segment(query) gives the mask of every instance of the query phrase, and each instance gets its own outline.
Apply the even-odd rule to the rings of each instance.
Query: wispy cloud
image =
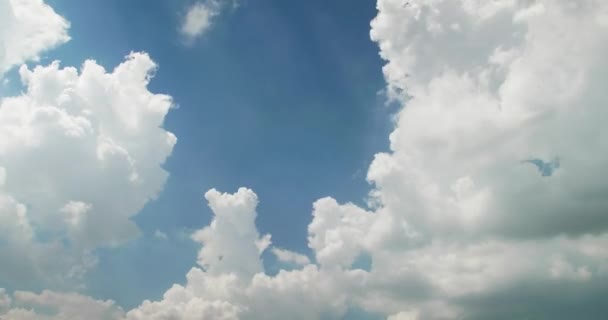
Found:
[[[211,28],[213,18],[219,14],[221,10],[221,4],[217,1],[208,1],[204,2],[197,2],[189,7],[180,27],[180,33],[185,37],[187,41],[191,42],[203,35],[203,34]]]
[[[154,233],[154,237],[163,240],[167,240],[168,238],[167,234],[157,229]]]

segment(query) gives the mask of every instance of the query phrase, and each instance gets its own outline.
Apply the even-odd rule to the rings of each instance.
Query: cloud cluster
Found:
[[[367,173],[372,186],[368,209],[326,198],[315,201],[307,241],[314,254],[314,262],[299,254],[271,247],[278,259],[300,267],[265,275],[259,255],[271,245],[269,236],[261,237],[255,225],[257,195],[247,188],[230,195],[213,190],[204,194],[215,216],[210,225],[194,233],[193,239],[202,244],[196,267],[187,272],[185,285],[173,285],[159,301],[144,301],[139,307],[124,313],[109,302],[86,300],[112,319],[339,319],[353,309],[380,314],[391,320],[464,319],[600,319],[608,310],[602,298],[608,293],[608,186],[601,173],[608,160],[608,145],[604,137],[608,98],[604,89],[608,67],[608,3],[599,0],[569,1],[378,0],[378,15],[372,22],[371,38],[379,44],[390,98],[403,104],[390,137],[390,152],[377,154]],[[55,309],[55,320],[73,310],[67,300],[58,298],[50,305],[39,302],[56,293],[0,293],[0,319],[15,319],[15,301],[30,301]],[[58,131],[75,139],[88,132],[87,122],[73,115],[45,113],[43,119],[57,119],[43,138],[56,136]],[[77,224],[99,205],[87,198],[75,197],[54,204],[70,224]],[[20,230],[14,237],[27,237],[34,232],[28,221],[30,209],[9,196],[0,199],[0,206],[15,212],[8,230]],[[138,161],[119,161],[127,179],[143,177]],[[9,187],[14,166],[5,166],[0,178]],[[125,159],[121,148],[101,147],[119,159]],[[370,258],[369,269],[356,266],[361,256]],[[37,141],[35,129],[22,141]],[[31,79],[36,72],[23,69],[24,79]],[[84,314],[72,313],[72,318],[86,318]]]
[[[608,51],[608,5],[600,1],[412,1],[380,0],[371,33],[387,63],[384,70],[391,98],[404,104],[390,138],[392,151],[376,155],[367,175],[374,188],[370,195],[371,211],[327,198],[316,201],[309,231],[309,243],[317,262],[292,271],[283,270],[275,277],[260,274],[242,277],[233,271],[219,275],[191,270],[185,287],[173,287],[161,302],[146,303],[130,314],[156,306],[156,314],[165,306],[186,305],[200,299],[208,303],[222,301],[229,310],[225,314],[242,319],[314,319],[341,318],[350,307],[385,315],[390,319],[426,319],[599,318],[607,309],[598,297],[608,293],[608,185],[599,173],[608,161],[608,149],[604,138],[607,98],[602,87],[608,70],[605,58]],[[200,287],[211,280],[216,278],[215,288],[224,288],[221,295],[210,297]],[[355,263],[362,254],[371,258],[369,271],[356,268]]]
[[[0,262],[0,282],[11,287],[41,288],[47,285],[60,286],[76,283],[97,262],[92,252],[95,248],[116,246],[138,234],[138,228],[130,219],[161,190],[168,174],[160,167],[171,153],[177,137],[160,127],[172,104],[170,96],[152,93],[146,88],[157,65],[144,53],[131,53],[124,62],[109,72],[92,60],[85,61],[80,70],[72,67],[61,68],[59,62],[31,68],[21,65],[19,72],[25,91],[18,96],[0,97]],[[69,39],[66,33],[68,23],[40,0],[1,0],[0,39],[0,73],[28,59],[36,59],[39,53]]]
[[[308,265],[300,270],[282,271],[275,277],[264,275],[260,255],[266,248],[257,246],[261,238],[255,224],[257,195],[249,189],[241,188],[235,194],[220,193],[215,190],[208,191],[205,195],[214,214],[214,218],[209,226],[194,233],[193,239],[203,244],[198,256],[199,267],[191,268],[186,277],[186,285],[175,285],[165,293],[161,302],[144,301],[141,306],[128,312],[126,318],[130,320],[149,319],[284,319],[316,319],[322,316],[339,315],[334,309],[344,310],[344,302],[337,298],[341,293],[325,279],[326,275],[313,265]],[[304,256],[280,250],[281,254],[286,254],[289,258],[301,263]],[[341,273],[335,273],[340,277],[346,277]]]
[[[96,262],[89,253],[95,248],[116,246],[138,234],[138,227],[129,219],[160,191],[168,175],[160,166],[171,152],[176,140],[175,136],[160,127],[172,104],[169,96],[150,93],[146,87],[156,66],[146,53],[133,53],[110,73],[93,61],[86,61],[79,72],[76,68],[61,68],[58,62],[29,69],[23,65],[19,71],[23,82],[27,88],[23,95],[3,98],[0,102],[0,166],[2,174],[0,189],[0,220],[7,222],[1,225],[9,231],[0,234],[0,239],[9,243],[0,247],[0,255],[5,262],[1,272],[21,272],[23,277],[2,275],[6,282],[12,279],[23,286],[24,281],[39,281],[38,276],[46,278],[69,266],[68,277],[77,277]],[[35,266],[37,270],[26,271],[30,266]]]

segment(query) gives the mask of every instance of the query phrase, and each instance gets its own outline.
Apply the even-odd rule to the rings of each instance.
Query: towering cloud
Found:
[[[214,214],[214,218],[210,225],[194,233],[193,239],[203,244],[198,261],[200,267],[195,267],[188,272],[186,286],[175,285],[166,292],[162,300],[157,302],[145,301],[140,307],[128,312],[127,320],[149,319],[316,319],[322,316],[338,315],[340,310],[344,309],[344,300],[339,297],[346,294],[339,292],[328,274],[321,273],[315,265],[309,265],[300,270],[282,271],[275,277],[264,275],[260,259],[261,251],[256,244],[261,240],[254,222],[256,216],[257,196],[250,189],[241,188],[234,194],[219,193],[216,189],[208,191],[205,195]],[[340,272],[334,274],[342,279],[347,276]],[[289,253],[298,257],[296,253]]]

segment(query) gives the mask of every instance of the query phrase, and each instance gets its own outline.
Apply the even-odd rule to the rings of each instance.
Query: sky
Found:
[[[362,1],[345,15],[342,11],[345,1],[328,7],[321,2],[310,1],[295,5],[280,1],[257,3],[241,2],[238,8],[229,7],[210,29],[192,43],[180,38],[180,21],[185,18],[190,2],[156,1],[103,1],[80,3],[57,1],[49,3],[62,15],[70,18],[72,41],[59,48],[48,59],[61,59],[64,64],[78,66],[84,59],[93,58],[108,68],[120,63],[130,51],[147,51],[159,67],[150,85],[151,91],[171,94],[177,107],[168,113],[163,126],[176,135],[179,141],[163,166],[171,174],[158,199],[150,202],[134,218],[145,235],[134,242],[101,254],[105,257],[89,279],[89,287],[100,297],[125,300],[133,307],[154,292],[153,297],[160,298],[167,287],[183,278],[184,273],[193,266],[197,247],[182,235],[208,224],[212,215],[202,196],[210,187],[232,193],[242,186],[252,188],[260,197],[258,225],[261,232],[272,234],[274,243],[286,248],[307,252],[306,229],[311,220],[312,203],[319,198],[332,195],[343,201],[363,202],[369,188],[365,180],[365,170],[376,152],[387,149],[391,110],[379,93],[385,88],[377,46],[369,40],[369,22],[375,15],[375,4],[371,1]],[[116,278],[132,283],[129,290],[106,284]],[[159,241],[154,236],[156,229],[168,235],[168,241]],[[274,256],[268,255],[268,268],[276,269],[271,260]],[[150,265],[159,266],[145,272],[137,271]],[[157,262],[168,259],[174,262],[169,266]],[[114,39],[109,43],[101,43],[96,39]]]
[[[399,320],[504,319],[602,319],[608,310],[602,299],[608,292],[608,184],[600,173],[608,161],[608,146],[604,138],[607,96],[603,85],[608,75],[608,4],[599,0],[503,0],[497,1],[441,0],[282,1],[276,0],[89,0],[0,0],[0,320],[277,319],[376,319]]]

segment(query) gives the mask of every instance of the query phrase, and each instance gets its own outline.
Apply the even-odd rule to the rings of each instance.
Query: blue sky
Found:
[[[198,247],[179,235],[210,223],[211,213],[202,197],[203,192],[213,187],[230,193],[242,185],[254,189],[260,198],[257,223],[260,233],[271,233],[275,244],[293,250],[309,253],[306,241],[306,229],[311,219],[312,202],[329,194],[343,202],[349,201],[364,204],[369,187],[364,177],[374,154],[387,148],[391,109],[385,104],[382,64],[376,45],[369,39],[369,23],[376,13],[374,1],[309,1],[293,3],[283,1],[241,2],[239,8],[230,10],[213,24],[212,29],[191,45],[185,45],[177,29],[188,1],[104,1],[85,2],[50,1],[54,8],[71,22],[71,41],[53,52],[52,59],[60,59],[64,65],[77,65],[86,58],[93,58],[109,69],[120,62],[131,51],[147,51],[160,67],[149,87],[153,92],[170,93],[178,107],[169,113],[163,126],[178,136],[178,143],[164,167],[170,172],[170,177],[158,199],[149,203],[135,219],[145,236],[118,249],[102,250],[100,265],[89,280],[90,291],[103,298],[112,298],[132,308],[144,298],[158,298],[171,283],[183,281],[183,275],[192,265]],[[170,235],[168,242],[153,238],[157,229]],[[272,255],[267,254],[268,270],[275,269]],[[117,278],[124,286],[107,285]]]
[[[335,0],[286,1],[282,0],[0,0],[0,320],[179,320],[198,319],[227,320],[360,320],[603,319],[608,307],[601,298],[608,295],[608,184],[602,174],[608,159],[606,140],[608,53],[608,1]]]

